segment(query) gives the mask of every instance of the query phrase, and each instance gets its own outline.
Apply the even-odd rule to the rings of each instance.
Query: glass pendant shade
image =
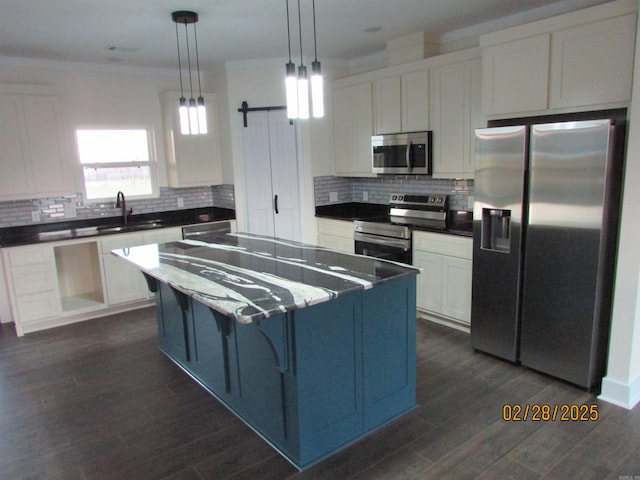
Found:
[[[309,82],[307,76],[307,68],[302,64],[299,68],[298,85],[298,115],[300,119],[309,119]]]
[[[297,80],[295,64],[290,62],[286,64],[286,77],[285,81],[287,108],[287,115],[289,119],[298,119],[298,80]]]
[[[189,110],[189,115],[190,133],[195,135],[199,134],[198,119],[198,113],[196,103],[194,98],[190,98],[188,112]]]
[[[321,72],[321,66],[319,61],[313,61],[312,64],[311,87],[313,118],[322,118],[324,115],[324,106],[323,83],[323,78]]]
[[[179,101],[179,117],[181,134],[186,135],[190,134],[189,120],[189,116],[187,104],[185,97],[181,97]]]
[[[205,102],[203,97],[199,95],[197,102],[198,125],[200,134],[207,134],[208,132],[207,118]]]

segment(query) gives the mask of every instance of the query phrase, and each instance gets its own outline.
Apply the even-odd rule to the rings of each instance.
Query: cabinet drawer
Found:
[[[413,248],[416,250],[469,259],[472,259],[472,239],[453,235],[423,232],[413,232]]]
[[[52,263],[43,263],[45,264],[30,265],[13,268],[11,272],[15,295],[19,296],[52,290],[55,290],[56,280],[56,271]]]
[[[59,315],[61,310],[58,295],[54,291],[29,295],[20,297],[16,299],[16,305],[18,312],[18,316],[20,319],[20,323],[24,323],[55,317]]]
[[[139,232],[132,233],[127,233],[112,235],[105,237],[100,240],[101,249],[102,253],[110,253],[113,249],[117,249],[142,245],[144,244],[143,234]]]
[[[353,221],[345,221],[322,218],[318,218],[318,233],[321,234],[343,237],[353,239],[354,235]]]
[[[152,244],[156,243],[159,244],[173,241],[182,240],[182,231],[181,227],[172,227],[170,228],[166,228],[156,229],[149,231],[145,231],[143,234],[143,238],[144,244]]]
[[[39,247],[21,247],[9,249],[8,253],[9,263],[11,267],[40,264],[50,262],[52,261],[52,251],[50,248],[38,246]]]

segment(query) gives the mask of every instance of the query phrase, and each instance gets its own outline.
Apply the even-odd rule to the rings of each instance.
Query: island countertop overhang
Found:
[[[351,292],[368,289],[400,277],[418,274],[420,270],[411,266],[374,258],[339,252],[321,247],[276,238],[244,233],[220,235],[213,243],[186,240],[160,244],[156,244],[113,250],[113,254],[127,260],[146,274],[174,288],[241,323],[249,323],[278,314],[328,301]]]

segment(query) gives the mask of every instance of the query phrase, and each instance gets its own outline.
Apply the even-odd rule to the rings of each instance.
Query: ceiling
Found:
[[[224,61],[242,61],[269,58],[283,58],[287,57],[286,0],[0,0],[0,57],[13,57],[73,62],[86,62],[158,68],[175,68],[177,59],[175,25],[171,19],[171,12],[177,10],[193,10],[201,16],[197,26],[200,63],[203,70],[212,69]],[[412,33],[423,31],[432,37],[453,39],[496,29],[605,2],[604,0],[316,0],[318,59],[347,62],[383,51],[387,41]],[[313,37],[311,0],[300,0],[302,9],[304,57],[313,57]],[[294,60],[300,56],[297,15],[297,0],[289,0],[292,17],[292,53]],[[496,19],[510,17],[500,22]]]

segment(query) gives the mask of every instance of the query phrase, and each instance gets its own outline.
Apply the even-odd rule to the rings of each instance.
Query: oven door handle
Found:
[[[386,237],[382,237],[358,232],[354,232],[354,240],[368,243],[372,244],[381,245],[400,248],[406,251],[410,249],[410,241],[405,239],[397,239]]]

